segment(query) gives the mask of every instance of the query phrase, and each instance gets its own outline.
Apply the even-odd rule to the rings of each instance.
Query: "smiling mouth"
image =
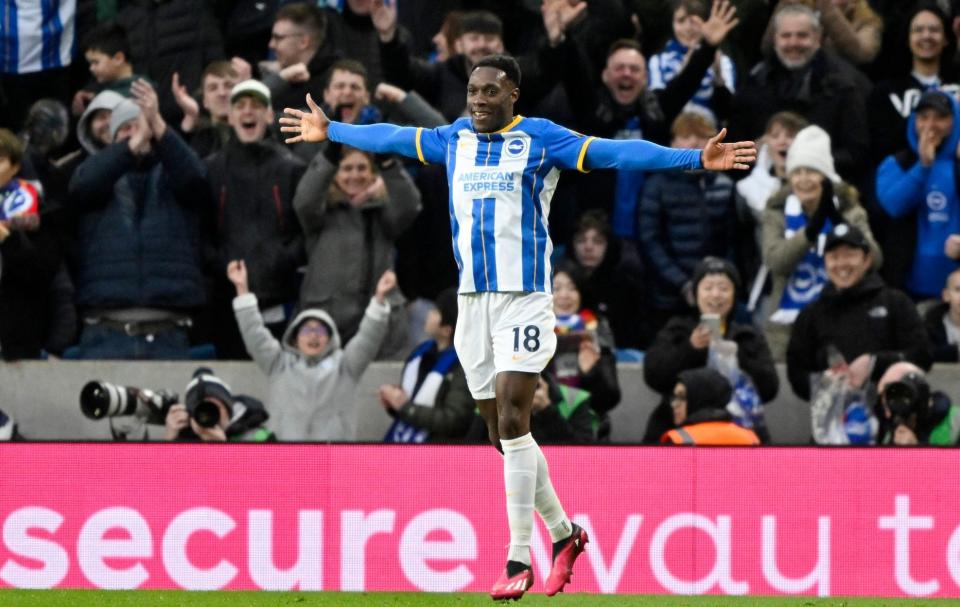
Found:
[[[474,110],[471,114],[475,117],[473,118],[482,119],[487,118],[490,114],[490,112],[486,111]]]

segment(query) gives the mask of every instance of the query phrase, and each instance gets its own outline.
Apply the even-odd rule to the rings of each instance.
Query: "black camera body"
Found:
[[[884,404],[889,412],[893,427],[900,425],[906,425],[913,430],[917,429],[919,424],[927,417],[931,393],[929,385],[924,377],[917,373],[909,373],[901,379],[886,386],[883,393]]]
[[[209,398],[206,398],[195,403],[188,399],[187,406],[187,411],[190,416],[200,427],[209,428],[216,426],[220,419],[220,407],[217,402]]]

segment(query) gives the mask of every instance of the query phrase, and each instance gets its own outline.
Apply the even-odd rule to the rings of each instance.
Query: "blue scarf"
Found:
[[[410,397],[410,402],[417,406],[433,407],[440,388],[447,373],[458,361],[455,348],[451,346],[440,352],[432,368],[418,385],[417,381],[423,356],[437,345],[434,340],[427,340],[415,349],[408,359],[404,367],[401,386]],[[425,443],[429,437],[429,432],[397,418],[387,432],[384,441],[390,443]]]
[[[785,287],[777,311],[770,317],[771,321],[780,324],[791,325],[804,307],[818,298],[827,280],[823,257],[823,252],[826,236],[834,225],[828,218],[818,237],[816,246],[810,247],[796,266]],[[789,194],[785,206],[785,227],[784,238],[789,239],[806,226],[807,220],[799,200],[794,194]],[[834,198],[833,204],[838,205],[838,200]]]

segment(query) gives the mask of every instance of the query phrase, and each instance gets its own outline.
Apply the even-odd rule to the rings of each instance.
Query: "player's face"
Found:
[[[363,107],[369,104],[370,100],[365,81],[362,75],[344,70],[336,69],[332,74],[328,85],[324,92],[324,101],[331,110],[341,109],[340,121],[352,124]]]
[[[708,274],[698,283],[696,296],[698,309],[703,314],[718,314],[722,318],[727,318],[733,308],[735,287],[729,276],[722,274]]]
[[[602,73],[602,80],[617,103],[624,106],[633,104],[647,85],[647,74],[645,61],[642,55],[634,49],[624,48],[616,51],[608,57],[605,68]]]
[[[230,107],[228,120],[238,139],[242,143],[254,143],[262,140],[265,136],[268,126],[272,121],[272,111],[259,99],[249,95],[242,95]]]
[[[213,74],[208,74],[204,79],[202,89],[202,99],[203,107],[209,111],[211,115],[215,120],[222,121],[226,120],[230,109],[230,92],[237,83],[237,79],[230,77],[223,77]]]
[[[503,71],[490,67],[485,66],[476,69],[472,72],[467,87],[467,106],[472,122],[473,128],[479,133],[489,133],[497,131],[507,125],[513,118],[513,107],[519,95],[519,90]]]
[[[858,283],[868,271],[871,263],[871,256],[862,249],[845,244],[839,244],[824,254],[824,263],[828,278],[837,289],[847,289]]]
[[[554,299],[554,309],[556,314],[561,315],[575,314],[579,311],[581,303],[581,297],[574,282],[566,272],[558,272],[555,276],[553,281]]]
[[[945,34],[943,25],[939,18],[933,13],[928,11],[920,11],[911,21],[909,29],[909,48],[914,58],[927,61],[939,59],[946,44]]]
[[[789,69],[798,69],[807,65],[820,46],[820,35],[816,30],[814,24],[808,16],[801,14],[788,14],[780,17],[774,39],[774,46],[776,54],[783,65]]]
[[[318,356],[323,353],[329,343],[330,337],[329,330],[323,322],[315,319],[305,321],[298,330],[296,339],[298,351],[307,356]]]

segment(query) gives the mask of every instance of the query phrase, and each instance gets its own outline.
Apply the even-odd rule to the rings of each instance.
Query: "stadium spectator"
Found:
[[[379,44],[379,37],[374,18],[379,18],[383,13],[381,6],[385,3],[372,0],[347,0],[340,3],[342,10],[327,9],[329,44],[334,48],[342,50],[344,56],[360,63],[367,69],[370,85],[375,86],[384,80]]]
[[[273,434],[263,426],[269,416],[260,401],[250,396],[233,394],[229,385],[206,368],[198,368],[185,390],[183,402],[174,404],[168,410],[165,419],[165,437],[167,441],[190,442],[262,442],[275,440]]]
[[[831,352],[836,352],[848,363],[849,383],[856,388],[862,387],[868,379],[876,382],[894,362],[909,361],[927,370],[931,365],[930,347],[923,324],[912,302],[904,293],[886,286],[872,267],[873,247],[862,230],[856,226],[840,223],[832,228],[824,244],[824,259],[828,282],[818,299],[804,308],[796,318],[786,355],[788,377],[795,394],[805,400],[811,399],[811,374],[820,373],[831,366]]]
[[[7,129],[0,129],[0,256],[3,260],[3,271],[0,275],[0,353],[5,361],[39,357],[47,344],[52,329],[57,326],[48,315],[52,300],[54,281],[61,267],[63,255],[62,220],[56,206],[48,204],[42,197],[43,188],[39,182],[18,178],[25,151],[23,142]]]
[[[566,256],[559,267],[581,276],[581,307],[593,310],[607,318],[612,328],[616,349],[645,349],[650,339],[645,310],[646,302],[644,293],[634,273],[627,270],[621,262],[620,243],[615,237],[604,213],[598,210],[584,212],[578,221],[571,244],[567,247]]]
[[[298,2],[282,6],[276,13],[269,45],[276,57],[275,63],[261,65],[262,80],[270,88],[272,97],[277,108],[292,107],[303,107],[307,92],[323,90],[328,69],[339,57],[327,43],[328,30],[326,12],[306,2]]]
[[[468,389],[465,376],[453,345],[453,337],[457,322],[457,294],[455,289],[449,287],[438,295],[435,307],[428,312],[424,328],[429,339],[415,347],[404,365],[401,375],[401,384],[384,384],[379,387],[379,399],[386,412],[395,419],[385,438],[386,442],[413,443],[463,440],[475,413],[475,405]]]
[[[860,204],[857,190],[843,181],[834,169],[829,135],[818,126],[812,125],[800,131],[789,148],[785,164],[789,183],[770,199],[763,214],[763,261],[772,274],[772,289],[770,297],[771,314],[763,328],[776,361],[783,361],[792,325],[798,313],[818,297],[827,280],[823,259],[823,243],[831,228],[842,222],[856,226],[865,234],[871,250],[871,259],[879,265],[881,253],[870,232],[866,212]]]
[[[344,343],[348,343],[357,332],[364,314],[365,303],[373,293],[378,277],[391,266],[394,240],[412,223],[420,209],[420,194],[395,158],[386,156],[377,159],[365,152],[328,142],[325,150],[315,156],[297,188],[293,203],[305,235],[308,263],[300,294],[300,308],[322,308],[335,321]],[[407,347],[407,322],[402,306],[402,297],[398,291],[391,294],[390,332],[380,356],[395,354]]]
[[[645,139],[663,144],[669,143],[671,125],[698,90],[716,55],[717,49],[736,24],[736,9],[724,0],[713,4],[710,17],[700,28],[702,42],[691,53],[684,68],[661,89],[653,90],[647,87],[647,65],[638,42],[628,39],[617,40],[609,48],[604,69],[595,83],[590,65],[582,55],[574,55],[580,59],[565,70],[565,88],[580,131],[615,139]],[[623,257],[631,262],[635,256],[637,233],[637,206],[644,183],[644,175],[641,171],[596,172],[578,180],[578,203],[582,209],[599,207],[608,213],[615,235],[624,241]]]
[[[651,328],[655,333],[672,317],[685,311],[694,303],[691,279],[694,269],[703,257],[712,256],[733,259],[736,227],[733,200],[733,181],[724,174],[709,172],[674,172],[651,175],[647,178],[639,205],[638,237],[646,268],[649,287]],[[678,116],[671,127],[671,148],[702,148],[715,133],[715,127],[700,113],[683,113]]]
[[[134,74],[126,29],[114,22],[108,22],[99,25],[87,35],[82,44],[84,55],[94,82],[75,93],[72,104],[72,110],[75,116],[82,114],[87,103],[95,97],[99,92],[108,90],[116,92],[126,97],[130,97],[130,87],[135,80],[143,77]]]
[[[817,14],[803,4],[787,4],[778,10],[773,18],[774,30],[774,54],[754,67],[743,85],[739,86],[733,102],[730,123],[731,136],[738,138],[751,138],[760,136],[770,116],[779,111],[792,111],[805,117],[810,123],[820,126],[829,134],[833,145],[832,151],[839,173],[849,180],[855,181],[862,173],[868,157],[869,135],[867,128],[864,93],[860,89],[861,75],[849,65],[821,49],[822,27]]]
[[[688,54],[700,44],[703,36],[701,29],[704,23],[709,17],[708,0],[673,0],[671,4],[673,8],[673,36],[661,52],[651,57],[649,63],[650,82],[648,87],[652,90],[663,89],[669,81],[676,77],[683,69],[686,63]],[[724,121],[727,117],[732,94],[735,90],[736,78],[735,66],[729,57],[718,49],[712,65],[707,71],[697,91],[686,106],[685,111],[701,111],[716,124]]]
[[[692,280],[693,290],[696,297],[696,313],[680,315],[670,320],[657,335],[654,343],[647,351],[644,360],[644,377],[646,384],[661,395],[661,401],[649,418],[644,438],[645,443],[657,443],[665,432],[675,426],[670,399],[682,371],[708,366],[711,350],[719,338],[737,343],[736,357],[739,368],[751,379],[761,402],[769,402],[777,395],[779,380],[773,360],[763,335],[751,326],[737,323],[731,319],[737,291],[740,287],[740,278],[736,269],[729,261],[707,257],[696,267]],[[719,328],[715,334],[703,317],[705,313],[719,316]]]
[[[916,217],[915,248],[910,254],[912,261],[904,284],[905,290],[915,298],[938,298],[948,275],[960,266],[960,201],[955,184],[959,175],[956,168],[958,144],[960,140],[960,106],[955,99],[941,91],[931,90],[923,95],[908,123],[909,148],[887,157],[877,170],[876,183],[878,200],[885,211],[895,218],[912,215]]]
[[[77,138],[85,153],[84,157],[95,154],[112,143],[110,135],[110,122],[112,111],[126,97],[112,90],[105,90],[94,96],[83,112],[77,124]]]
[[[357,416],[353,407],[356,385],[379,349],[387,332],[390,306],[386,295],[396,286],[395,274],[388,270],[380,278],[355,338],[344,347],[334,321],[325,311],[316,309],[305,309],[290,323],[281,340],[274,338],[266,328],[258,309],[255,295],[249,291],[246,268],[242,259],[229,263],[227,275],[236,288],[237,296],[234,300],[234,311],[249,354],[268,379],[268,394],[265,404],[270,417],[267,426],[281,441],[347,441],[356,439]]]
[[[180,118],[180,112],[171,87],[173,74],[178,73],[178,81],[192,91],[201,85],[201,72],[212,62],[224,58],[223,43],[211,3],[192,0],[165,0],[161,2],[118,2],[117,22],[126,29],[130,48],[130,59],[136,71],[144,74],[156,84],[161,114],[169,123],[177,124]]]
[[[110,359],[189,358],[188,328],[191,310],[204,302],[198,247],[198,212],[205,201],[206,184],[203,163],[159,115],[156,93],[146,81],[137,81],[130,87],[135,100],[122,101],[113,111],[109,128],[114,143],[85,160],[72,176],[67,207],[78,215],[75,273],[78,305],[85,321],[79,343],[79,358],[105,358]]]
[[[553,278],[554,310],[556,315],[557,349],[548,369],[558,383],[587,390],[591,397],[591,408],[597,423],[597,439],[609,440],[610,428],[608,413],[620,402],[621,394],[617,373],[613,335],[605,318],[582,305],[583,271],[558,269]]]
[[[257,298],[264,321],[275,336],[282,335],[288,316],[297,299],[297,269],[305,260],[303,235],[293,208],[293,198],[298,184],[305,170],[305,165],[280,144],[266,136],[274,118],[269,89],[258,80],[247,80],[234,86],[230,94],[228,120],[232,135],[224,148],[206,160],[210,197],[214,202],[214,232],[210,234],[209,244],[215,248],[210,271],[214,279],[213,316],[214,343],[220,358],[245,358],[245,348],[230,308],[233,297],[231,285],[223,279],[223,270],[231,259],[245,259],[251,287]]]
[[[857,65],[865,65],[872,62],[880,50],[884,22],[874,11],[867,0],[788,0],[779,5],[784,7],[788,2],[805,5],[816,11],[823,25],[823,42],[824,48],[835,53],[852,64]],[[764,52],[770,53],[774,46],[774,24],[772,20],[764,36],[763,44]]]
[[[532,414],[530,422],[530,432],[539,444],[581,444],[594,442],[594,434],[590,393],[584,390],[559,383],[549,372],[543,372],[538,380],[532,403]],[[492,440],[488,433],[488,428],[482,417],[476,414],[465,441],[472,443],[484,443]],[[493,445],[498,446],[499,440]]]
[[[734,423],[731,414],[725,409],[732,396],[733,391],[727,379],[716,370],[709,368],[697,368],[681,371],[677,377],[677,382],[670,396],[670,404],[675,428],[665,432],[659,440],[662,444],[711,446],[722,445],[760,445],[760,440],[753,430],[741,427]]]
[[[960,358],[960,269],[956,269],[948,275],[942,294],[942,302],[929,308],[926,312],[924,318],[927,331],[933,350],[933,357],[935,362],[958,362]]]
[[[231,105],[231,91],[238,82],[249,79],[249,75],[244,79],[231,62],[223,61],[214,61],[207,66],[201,75],[201,103],[199,104],[180,81],[178,72],[174,72],[171,85],[174,98],[183,115],[180,125],[180,130],[198,155],[204,159],[208,156],[222,149],[229,140],[232,131],[228,122]]]

